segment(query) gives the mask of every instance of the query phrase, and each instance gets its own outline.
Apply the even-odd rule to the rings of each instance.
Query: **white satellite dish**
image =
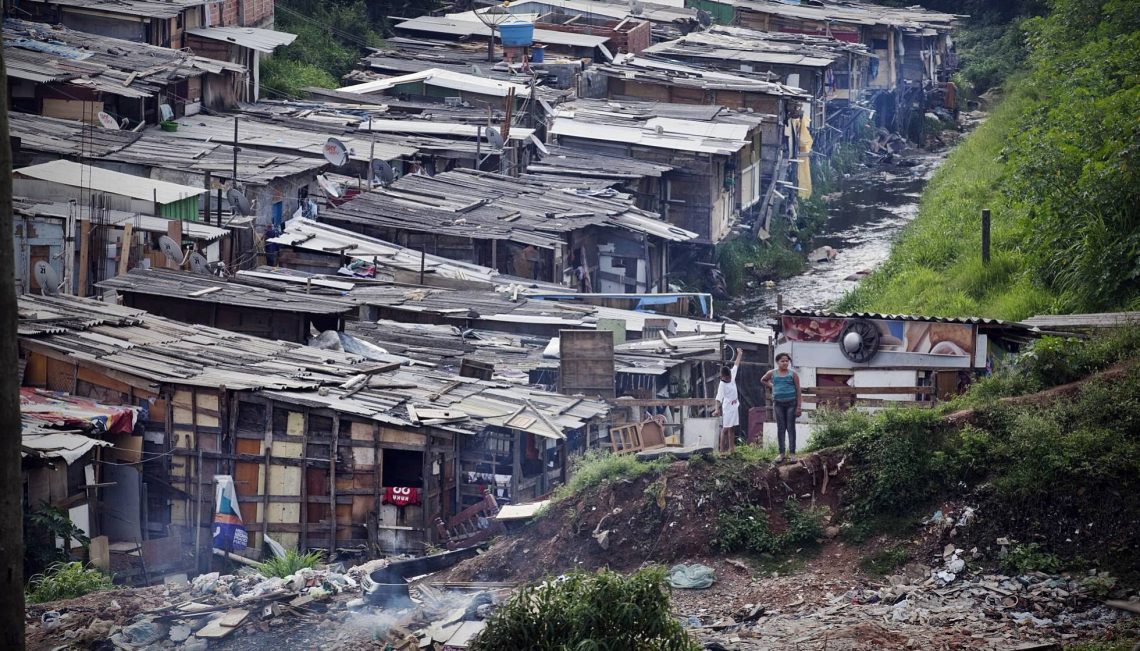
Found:
[[[380,159],[372,159],[371,164],[373,179],[378,180],[382,185],[387,185],[396,180],[396,176],[395,172],[389,163]]]
[[[232,210],[241,216],[246,216],[250,214],[252,209],[251,203],[241,190],[235,188],[230,188],[227,192],[226,196]]]
[[[347,164],[349,158],[348,153],[348,148],[339,140],[330,136],[323,147],[323,154],[326,160],[335,167],[341,167]]]
[[[209,265],[208,260],[201,254],[197,252],[191,252],[189,255],[190,268],[193,273],[204,274],[210,274]]]
[[[169,263],[179,268],[183,266],[186,261],[187,256],[183,254],[180,245],[172,238],[166,235],[159,237],[159,248],[165,256]]]
[[[102,127],[109,130],[119,130],[120,127],[117,121],[109,114],[103,111],[98,111],[97,117]]]
[[[336,183],[328,179],[323,175],[318,175],[317,178],[318,183],[327,196],[331,198],[340,198],[342,193]]]
[[[34,276],[41,289],[42,295],[55,296],[59,295],[60,289],[62,285],[58,274],[52,266],[45,261],[37,261],[34,267]]]
[[[488,142],[492,148],[501,150],[503,148],[504,142],[503,138],[498,130],[493,127],[488,127],[486,131]]]

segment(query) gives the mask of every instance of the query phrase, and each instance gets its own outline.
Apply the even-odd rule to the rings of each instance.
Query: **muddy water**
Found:
[[[827,221],[813,243],[814,247],[831,246],[840,252],[834,261],[814,263],[802,274],[779,281],[771,289],[754,282],[744,297],[735,300],[727,312],[745,323],[762,324],[776,312],[777,295],[781,295],[784,308],[827,308],[855,286],[857,282],[845,279],[860,271],[870,271],[887,260],[892,243],[901,229],[915,217],[922,191],[927,181],[945,157],[945,152],[908,156],[919,164],[913,167],[882,166],[856,173],[841,182],[840,193],[829,205]]]

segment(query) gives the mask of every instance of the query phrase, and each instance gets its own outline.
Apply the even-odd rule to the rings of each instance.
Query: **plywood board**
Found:
[[[303,444],[298,442],[289,442],[278,440],[274,440],[272,447],[272,456],[276,457],[293,458],[300,459],[303,454]]]
[[[286,433],[292,436],[304,436],[304,414],[300,412],[289,412],[287,417],[286,426]]]
[[[380,439],[381,443],[389,443],[420,447],[426,447],[426,435],[387,428],[382,428]]]
[[[355,441],[369,441],[373,440],[373,426],[371,423],[355,422],[351,423],[350,431],[351,439]]]
[[[49,98],[43,98],[42,103],[42,115],[62,119],[95,123],[99,112],[103,110],[102,102]]]

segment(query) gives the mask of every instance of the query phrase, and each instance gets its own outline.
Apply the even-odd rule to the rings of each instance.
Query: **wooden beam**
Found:
[[[90,263],[90,236],[91,224],[89,219],[80,221],[80,256],[77,295],[83,297],[87,296],[87,287]]]
[[[120,253],[120,257],[117,268],[117,275],[123,275],[127,273],[129,264],[129,260],[132,247],[131,242],[133,235],[133,223],[129,222],[124,225]]]

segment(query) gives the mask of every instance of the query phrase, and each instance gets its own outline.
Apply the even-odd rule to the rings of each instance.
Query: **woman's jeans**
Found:
[[[781,455],[785,454],[785,432],[787,436],[787,444],[788,452],[794,455],[796,450],[796,401],[775,401],[773,405],[776,424],[778,448]]]

